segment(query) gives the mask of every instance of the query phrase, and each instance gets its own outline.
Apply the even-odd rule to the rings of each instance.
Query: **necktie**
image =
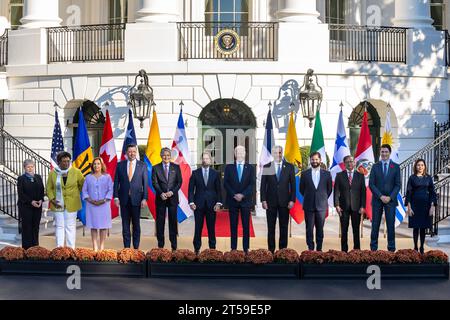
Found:
[[[350,172],[348,172],[348,177],[350,186],[352,183],[352,173]]]
[[[169,179],[169,165],[166,164],[165,167],[165,175],[167,182]]]
[[[281,164],[278,164],[277,173],[276,172],[277,178],[278,182],[280,180],[281,170]]]
[[[129,161],[129,165],[128,174],[129,181],[133,180],[132,179],[133,174],[132,167],[132,163],[133,162]]]
[[[387,172],[387,165],[386,161],[383,165],[383,174],[386,178]]]
[[[239,182],[241,182],[242,174],[242,164],[238,164],[238,174]]]
[[[203,177],[205,186],[207,186],[208,178],[208,169],[204,169],[204,173]]]

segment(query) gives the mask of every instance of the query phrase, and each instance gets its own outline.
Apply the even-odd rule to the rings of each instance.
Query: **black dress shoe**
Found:
[[[420,247],[420,254],[424,254],[424,248],[422,247]]]

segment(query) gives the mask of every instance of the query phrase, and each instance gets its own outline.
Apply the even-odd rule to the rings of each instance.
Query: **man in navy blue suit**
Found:
[[[237,146],[235,149],[235,158],[236,162],[233,164],[227,164],[225,168],[224,179],[224,187],[226,191],[226,203],[228,206],[229,210],[231,237],[231,250],[237,250],[238,226],[239,210],[241,213],[241,218],[243,230],[243,249],[246,254],[249,248],[250,236],[250,211],[254,204],[253,196],[256,180],[255,168],[251,165],[245,162],[246,151],[244,146]]]
[[[395,252],[395,216],[397,204],[397,196],[400,190],[401,186],[400,168],[399,165],[390,160],[391,150],[391,146],[387,144],[383,144],[380,149],[381,161],[373,165],[370,173],[369,182],[369,186],[372,192],[372,220],[371,241],[370,246],[373,251],[378,250],[378,241],[379,229],[384,208],[387,229],[388,243],[387,247],[389,251]]]
[[[316,251],[322,251],[323,238],[324,236],[323,229],[328,207],[328,198],[332,191],[332,180],[330,172],[321,168],[321,156],[319,152],[314,152],[310,154],[310,161],[311,167],[303,172],[302,171],[299,189],[304,198],[303,203],[303,208],[305,215],[306,237],[307,246],[309,250],[314,250],[314,226],[316,230]]]
[[[126,151],[128,160],[119,162],[116,170],[114,182],[114,199],[116,206],[120,207],[122,223],[122,231],[124,247],[130,248],[131,237],[130,230],[130,222],[132,222],[133,234],[132,233],[133,243],[133,248],[139,249],[141,231],[140,226],[140,209],[147,205],[148,191],[148,177],[147,168],[145,163],[136,159],[137,155],[137,146],[132,144],[127,146]]]
[[[220,208],[222,204],[221,201],[221,183],[220,174],[211,167],[211,155],[207,152],[202,152],[202,166],[199,168],[193,171],[189,181],[189,189],[188,193],[189,205],[194,212],[195,224],[195,232],[193,242],[195,252],[198,254],[201,247],[201,236],[205,217],[208,231],[209,249],[216,249],[215,225],[216,217],[216,213]]]

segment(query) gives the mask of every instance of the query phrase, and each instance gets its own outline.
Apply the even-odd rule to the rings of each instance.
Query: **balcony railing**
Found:
[[[376,62],[399,63],[406,63],[407,47],[406,28],[388,27],[354,26],[356,25],[333,25],[329,24],[330,40],[330,61],[357,61]]]
[[[278,24],[267,22],[182,22],[178,23],[179,37],[179,46],[180,60],[195,59],[215,59],[238,60],[277,60],[278,32]],[[239,36],[235,40],[238,44],[236,50],[224,53],[223,51],[219,50],[217,36],[220,32],[229,29]]]
[[[61,62],[80,62],[93,61],[124,60],[124,50],[125,24],[106,24],[102,25],[69,26],[48,28],[48,63]]]
[[[0,66],[4,66],[7,65],[8,61],[8,29],[6,29],[3,35],[0,36]]]

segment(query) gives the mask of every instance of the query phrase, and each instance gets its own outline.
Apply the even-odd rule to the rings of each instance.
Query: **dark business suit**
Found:
[[[114,198],[119,198],[120,204],[120,211],[122,222],[122,231],[124,247],[126,248],[130,248],[131,239],[130,228],[130,223],[132,223],[132,232],[133,246],[135,249],[139,248],[141,231],[140,226],[140,218],[141,204],[142,200],[147,200],[148,196],[148,176],[146,163],[136,160],[136,166],[131,181],[129,181],[128,172],[128,160],[124,160],[118,163],[115,175],[114,184]]]
[[[39,229],[42,212],[42,206],[38,208],[32,206],[31,201],[37,201],[44,200],[44,187],[41,175],[35,174],[32,182],[25,174],[18,177],[17,185],[18,195],[18,202],[17,202],[22,229],[22,247],[25,249],[39,245]]]
[[[268,248],[271,252],[275,252],[275,230],[277,215],[279,219],[280,238],[279,239],[279,249],[286,248],[288,243],[288,230],[289,214],[288,203],[295,200],[295,194],[296,190],[295,181],[295,170],[293,165],[284,161],[281,164],[281,169],[279,179],[277,176],[277,171],[278,169],[275,163],[273,162],[264,166],[261,181],[260,194],[261,202],[266,201],[268,206],[266,214],[268,229]]]
[[[382,214],[384,208],[387,229],[388,241],[388,251],[395,251],[395,215],[397,203],[397,196],[401,187],[400,166],[390,160],[387,166],[387,175],[383,174],[382,160],[372,166],[369,179],[369,186],[372,192],[372,216],[371,245],[371,250],[378,250],[378,237]],[[391,200],[388,204],[384,204],[380,199],[381,196],[389,196]]]
[[[350,217],[352,224],[354,249],[360,249],[360,237],[359,228],[361,220],[361,216],[359,212],[360,208],[365,208],[366,204],[366,194],[365,177],[360,173],[353,169],[351,185],[350,183],[348,170],[337,173],[334,186],[334,205],[335,207],[339,206],[342,210],[340,219],[342,235],[341,236],[341,250],[347,252],[348,250],[348,230]]]
[[[216,215],[214,207],[217,203],[221,203],[221,181],[219,173],[211,167],[208,168],[208,178],[206,186],[205,184],[203,174],[203,168],[201,167],[192,172],[189,182],[189,190],[188,194],[189,204],[194,203],[197,209],[194,211],[195,223],[195,230],[193,242],[195,251],[199,251],[201,246],[201,237],[204,221],[206,219],[208,233],[209,247],[211,249],[215,249],[216,245],[215,229]]]
[[[243,230],[243,249],[246,253],[249,249],[250,235],[250,231],[249,227],[250,219],[250,210],[254,205],[253,194],[256,183],[256,179],[255,168],[246,162],[243,166],[242,176],[240,182],[239,180],[237,168],[237,164],[226,164],[224,175],[224,187],[226,190],[226,203],[229,209],[231,237],[231,250],[237,250],[238,226],[239,210],[241,213],[241,218]],[[233,197],[240,192],[244,197],[241,202],[236,201]]]
[[[177,212],[179,201],[178,192],[182,185],[182,177],[179,165],[172,163],[169,164],[169,169],[168,180],[166,177],[165,171],[163,166],[164,162],[162,162],[153,167],[152,174],[152,184],[156,193],[156,225],[158,245],[159,248],[163,248],[165,241],[164,232],[166,211],[168,211],[169,237],[171,244],[171,248],[175,251],[177,248],[177,229],[178,225],[177,216]],[[161,199],[161,194],[169,191],[173,191],[173,196],[165,200]]]
[[[314,250],[314,226],[316,229],[316,248],[318,251],[322,251],[323,235],[323,228],[328,207],[328,198],[332,191],[332,180],[330,172],[322,169],[320,169],[320,181],[316,190],[312,177],[312,169],[307,169],[302,173],[300,181],[300,192],[303,196],[303,209],[305,214],[306,234],[306,239],[309,250]]]

